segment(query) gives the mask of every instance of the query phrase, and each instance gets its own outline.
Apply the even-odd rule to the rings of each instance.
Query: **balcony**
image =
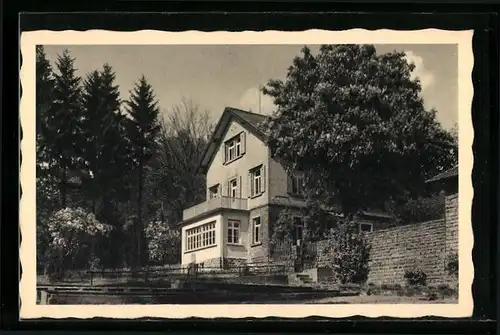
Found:
[[[247,199],[236,198],[228,197],[217,197],[209,200],[186,209],[183,212],[183,221],[188,220],[203,214],[209,212],[219,209],[228,209],[243,210],[247,210]]]

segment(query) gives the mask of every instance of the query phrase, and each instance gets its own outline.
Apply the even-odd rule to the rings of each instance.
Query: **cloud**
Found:
[[[249,110],[255,113],[259,113],[259,109],[261,114],[266,114],[268,115],[272,113],[275,108],[272,98],[268,96],[263,94],[260,91],[260,110],[259,107],[259,90],[257,87],[253,87],[246,90],[242,95],[239,101],[239,108],[245,110]]]
[[[406,58],[409,63],[412,63],[416,66],[411,75],[412,79],[419,78],[423,90],[430,87],[434,84],[435,80],[435,75],[431,72],[426,69],[424,63],[423,58],[417,55],[412,51],[405,51]]]

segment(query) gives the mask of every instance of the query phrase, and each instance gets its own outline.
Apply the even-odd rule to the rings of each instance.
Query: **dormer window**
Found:
[[[236,141],[231,141],[227,144],[228,146],[228,156],[230,161],[234,160],[236,155],[235,154],[235,147]]]
[[[223,164],[227,164],[241,157],[245,152],[245,133],[243,132],[225,142],[224,146],[223,159]]]

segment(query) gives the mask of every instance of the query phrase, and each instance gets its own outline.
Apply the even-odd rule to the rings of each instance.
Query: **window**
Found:
[[[240,221],[234,220],[228,220],[228,227],[227,242],[230,244],[240,244]]]
[[[211,222],[206,224],[193,228],[186,230],[186,245],[185,250],[190,251],[202,248],[213,246],[215,245],[215,222]]]
[[[264,191],[264,185],[265,181],[264,172],[264,166],[262,165],[260,166],[252,169],[249,174],[249,178],[250,192],[249,190],[250,197],[256,196],[262,194]]]
[[[292,236],[294,244],[298,245],[297,244],[303,239],[303,230],[304,226],[303,219],[300,217],[294,217],[293,220],[293,229]]]
[[[229,196],[233,198],[236,198],[238,193],[238,183],[236,178],[229,182]]]
[[[252,244],[257,244],[261,242],[261,236],[260,238],[261,230],[261,222],[260,217],[256,217],[252,219],[252,229],[253,227],[252,236]]]
[[[288,193],[295,195],[301,195],[304,190],[304,177],[303,173],[300,173],[297,172],[290,174],[288,180]]]
[[[237,159],[243,155],[245,151],[245,133],[243,132],[225,142],[223,162],[225,164]]]
[[[373,231],[373,224],[369,223],[360,223],[360,224],[359,228],[361,232],[367,232],[369,233]]]
[[[228,144],[228,153],[229,161],[230,161],[234,160],[236,155],[235,154],[235,141],[230,141]]]
[[[234,142],[235,142],[235,158],[241,156],[241,138],[239,137],[237,138],[236,138]]]
[[[216,185],[209,188],[209,199],[212,199],[218,197],[219,193],[219,184]]]

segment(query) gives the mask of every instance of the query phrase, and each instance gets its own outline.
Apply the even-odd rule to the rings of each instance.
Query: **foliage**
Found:
[[[328,235],[327,246],[324,250],[329,260],[330,267],[338,280],[343,284],[348,283],[355,283],[360,284],[366,282],[369,272],[369,264],[368,264],[371,247],[368,243],[363,233],[358,232],[356,223],[350,221],[344,220],[339,222],[336,228],[331,228]]]
[[[78,124],[81,113],[81,99],[80,78],[75,74],[74,61],[67,50],[56,59],[56,72],[52,74],[51,69],[42,48],[37,48],[37,75],[37,109],[39,117],[39,132],[37,138],[37,172],[46,176],[46,186],[50,180],[52,187],[56,187],[60,196],[60,206],[64,207],[66,203],[68,190],[68,171],[74,168],[77,163],[77,156]]]
[[[447,255],[446,264],[446,269],[449,275],[458,278],[459,268],[458,258],[458,254],[457,252],[453,252],[453,253]]]
[[[265,123],[272,155],[279,158],[288,168],[295,170],[310,171],[317,177],[314,184],[308,186],[337,197],[345,214],[351,214],[367,207],[381,207],[386,200],[419,194],[424,189],[424,181],[457,163],[457,147],[451,135],[440,126],[434,110],[426,110],[420,95],[421,87],[418,80],[412,80],[410,75],[415,65],[407,63],[404,53],[396,52],[378,55],[372,45],[323,45],[315,57],[307,47],[303,48],[301,57],[296,57],[289,69],[285,80],[270,80],[263,91],[272,97],[277,108],[272,117]]]
[[[159,112],[158,102],[155,98],[155,94],[153,88],[143,75],[136,84],[132,92],[128,101],[126,101],[126,110],[130,118],[128,124],[129,136],[133,146],[134,157],[136,158],[136,162],[149,159],[152,156],[157,133],[161,130],[158,118]]]
[[[148,241],[148,248],[149,258],[151,262],[161,265],[168,264],[176,264],[180,262],[181,237],[179,229],[172,228],[167,222],[157,221],[151,221],[146,225],[145,234]]]
[[[49,219],[44,228],[47,234],[48,240],[48,245],[53,265],[59,266],[54,269],[59,275],[62,270],[67,269],[69,265],[73,266],[84,265],[88,266],[94,263],[97,255],[93,252],[95,245],[100,242],[100,238],[109,235],[112,229],[110,225],[104,224],[98,221],[93,214],[88,212],[81,208],[64,208],[54,213]]]
[[[125,118],[120,111],[120,102],[118,87],[114,84],[115,74],[110,66],[105,64],[100,72],[96,70],[87,75],[83,84],[83,105],[85,113],[82,118],[82,149],[83,167],[88,173],[89,178],[85,179],[85,188],[93,202],[91,210],[110,221],[112,214],[112,204],[110,203],[112,198],[118,199],[127,193],[128,179],[130,149],[125,137],[125,131],[123,123]],[[96,202],[101,203],[98,209]]]
[[[144,180],[144,172],[147,161],[152,156],[155,145],[156,137],[160,129],[158,118],[159,112],[158,103],[155,99],[153,88],[147,83],[146,78],[142,76],[131,93],[126,109],[130,117],[127,123],[128,129],[128,134],[131,145],[133,158],[136,164],[137,178],[137,218],[135,223],[137,259],[140,265],[145,263],[144,251],[143,220],[142,210],[143,206]]]
[[[77,74],[75,60],[66,49],[52,65],[40,45],[36,49],[37,171],[37,264],[52,273],[63,273],[66,269],[92,266],[137,266],[138,250],[144,250],[142,258],[147,257],[147,249],[151,246],[153,260],[168,262],[179,257],[173,243],[180,243],[180,238],[176,241],[174,224],[182,220],[182,210],[205,199],[205,180],[197,167],[212,131],[209,113],[188,99],[164,112],[167,116],[163,123],[159,122],[160,104],[154,97],[154,90],[144,77],[140,78],[125,105],[121,99],[115,73],[109,64],[86,74],[83,81]],[[59,211],[67,207],[91,213],[98,222],[114,228],[108,233],[90,238],[87,233],[80,235],[96,242],[82,241],[82,245],[66,242],[77,250],[56,248],[54,242],[54,222],[63,220]],[[172,223],[163,233],[155,235],[150,245],[141,238],[141,246],[137,246],[138,236],[145,236],[145,227],[136,224],[153,220]],[[155,238],[159,236],[172,236],[172,242],[160,260],[161,245],[166,242]],[[67,237],[76,236],[75,229],[70,229]],[[81,215],[73,213],[70,217]]]
[[[162,122],[160,132],[157,139],[157,151],[146,179],[147,187],[150,191],[148,201],[152,203],[156,201],[157,205],[163,205],[169,209],[169,218],[171,222],[178,222],[182,220],[182,210],[205,200],[206,194],[206,182],[203,174],[197,170],[198,164],[205,149],[212,131],[212,125],[210,121],[209,112],[205,110],[201,110],[199,106],[190,100],[183,100],[183,104],[174,106],[168,114],[167,119]]]
[[[397,208],[396,208],[394,213],[399,221],[407,223],[411,222],[413,223],[424,222],[443,218],[445,206],[444,201],[444,197],[438,194],[434,194],[426,197],[419,197],[415,199],[410,199]]]
[[[291,210],[289,208],[285,208],[281,210],[277,221],[273,224],[272,229],[271,243],[275,245],[281,242],[286,241],[292,241],[293,222],[293,218]]]
[[[52,100],[52,93],[54,86],[54,77],[51,65],[45,53],[43,46],[38,45],[36,48],[36,104],[37,126],[37,135],[40,135],[41,127],[42,123],[47,122],[47,112],[50,107]]]
[[[405,271],[404,276],[405,279],[408,285],[415,286],[413,285],[425,286],[427,282],[427,274],[421,269],[417,267],[413,268]]]

